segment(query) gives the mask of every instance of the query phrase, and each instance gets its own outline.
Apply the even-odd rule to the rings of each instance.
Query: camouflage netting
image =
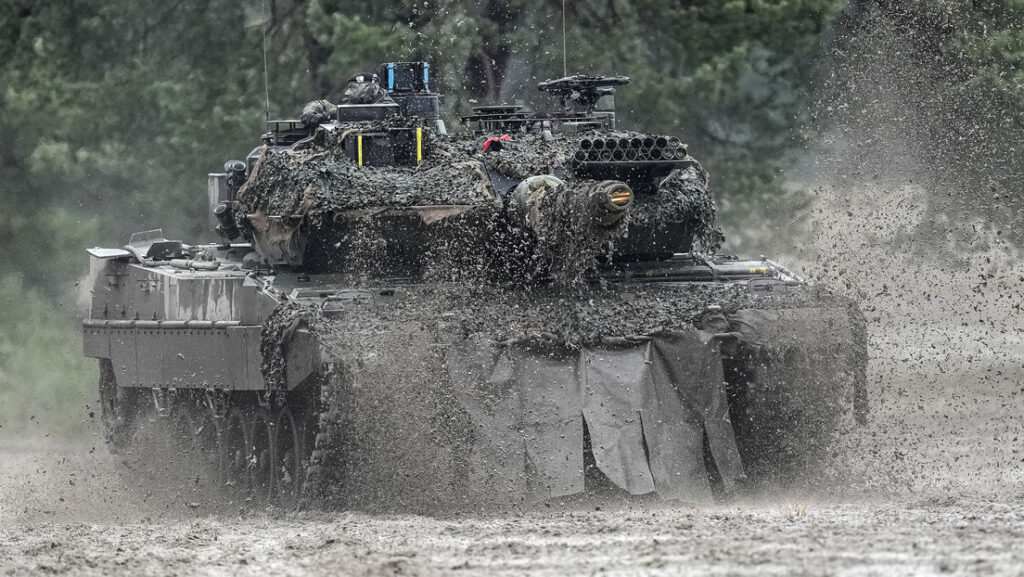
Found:
[[[715,252],[724,240],[718,221],[715,204],[708,190],[708,174],[696,160],[688,158],[682,167],[656,182],[636,184],[631,182],[638,194],[629,222],[655,226],[686,222],[692,223],[694,239],[702,251]],[[600,133],[586,133],[573,137],[555,135],[549,142],[536,135],[518,136],[510,141],[504,142],[500,151],[483,156],[488,170],[512,180],[518,180],[541,174],[572,174],[573,169],[570,161],[581,140],[599,138]],[[614,137],[626,139],[642,138],[648,135],[631,132],[617,132]],[[480,146],[470,146],[470,150],[478,150]],[[565,177],[571,184],[574,178]]]
[[[569,161],[581,138],[556,135],[548,139],[535,135],[518,135],[486,154],[481,152],[483,138],[468,136],[437,136],[426,133],[423,162],[418,166],[359,167],[344,150],[344,138],[362,131],[367,133],[400,126],[390,123],[362,123],[335,130],[319,129],[314,136],[291,151],[265,149],[238,196],[240,203],[239,219],[272,264],[302,265],[309,245],[334,244],[340,253],[360,254],[375,262],[389,257],[351,249],[387,245],[387,239],[376,237],[373,220],[387,219],[398,208],[420,211],[426,225],[447,224],[446,237],[474,238],[480,243],[502,243],[502,251],[536,252],[535,258],[517,262],[528,270],[510,271],[504,260],[482,258],[478,266],[487,278],[521,276],[534,279],[540,266],[554,265],[556,276],[575,279],[605,247],[602,241],[623,236],[629,223],[663,229],[684,226],[702,251],[715,251],[723,240],[703,169],[692,159],[667,176],[631,184],[637,193],[631,213],[613,235],[587,224],[586,203],[577,197],[560,203],[543,231],[522,231],[522,224],[508,220],[501,197],[521,180],[532,176],[554,174],[565,181],[570,193],[584,193],[597,181],[575,176]],[[474,211],[478,218],[460,220],[463,228],[442,222],[454,214],[443,214],[438,207]],[[574,245],[581,250],[560,254],[563,245]],[[468,268],[461,267],[456,276],[464,279]],[[421,207],[435,207],[428,215]],[[487,250],[478,246],[475,251],[482,255]],[[529,246],[533,240],[540,240],[540,246]]]
[[[500,150],[482,155],[486,161],[488,168],[508,178],[518,180],[541,174],[552,174],[567,168],[573,151],[577,146],[580,137],[570,137],[563,135],[553,135],[549,141],[538,135],[517,135],[510,140],[502,141]],[[474,153],[481,149],[477,138],[469,142],[469,151]]]
[[[514,220],[532,232],[533,262],[525,270],[549,276],[559,286],[570,287],[583,282],[583,272],[592,265],[599,254],[610,254],[613,240],[623,238],[627,233],[628,219],[622,218],[618,222],[607,224],[601,222],[601,209],[594,200],[600,196],[600,186],[591,181],[584,183],[554,184],[543,179],[532,180],[528,198],[522,202],[512,200],[518,205],[511,210],[522,212]]]
[[[269,318],[265,320],[261,331],[260,352],[262,361],[261,370],[268,388],[272,390],[281,390],[286,389],[285,352],[284,348],[286,343],[290,342],[296,330],[313,326],[321,319],[318,308],[305,306],[295,302],[285,302],[278,306]]]
[[[708,174],[695,160],[689,166],[674,171],[660,182],[658,189],[659,203],[639,203],[631,218],[633,222],[647,224],[656,227],[678,222],[690,221],[695,223],[694,238],[699,251],[709,253],[717,252],[724,241],[724,236],[718,224],[715,204],[708,192]]]
[[[363,208],[389,206],[474,205],[493,200],[482,165],[463,154],[455,154],[428,137],[423,163],[415,167],[396,166],[382,167],[360,166],[348,156],[343,145],[345,137],[361,132],[374,132],[397,126],[392,124],[366,123],[363,125],[346,125],[346,130],[330,131],[320,128],[309,142],[297,146],[295,150],[283,151],[264,148],[249,178],[238,194],[243,214],[261,217],[302,215],[305,227],[314,228],[332,225],[321,220],[325,215]]]

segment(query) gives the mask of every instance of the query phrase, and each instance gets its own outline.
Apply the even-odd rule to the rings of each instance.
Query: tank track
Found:
[[[205,390],[187,389],[161,391],[141,388],[117,388],[107,359],[103,359],[100,364],[104,427],[109,447],[141,481],[175,492],[186,502],[293,506],[301,502],[319,419],[317,390],[314,383],[291,392],[269,395],[246,391],[236,391],[229,394],[212,394]]]

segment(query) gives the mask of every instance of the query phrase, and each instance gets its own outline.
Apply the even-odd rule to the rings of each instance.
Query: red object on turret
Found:
[[[501,150],[501,141],[510,141],[511,139],[510,135],[506,134],[499,137],[492,137],[487,139],[483,145],[482,150],[486,153],[493,143],[495,146],[494,151]]]

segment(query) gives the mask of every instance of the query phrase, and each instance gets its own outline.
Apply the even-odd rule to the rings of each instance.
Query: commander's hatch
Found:
[[[132,256],[132,253],[123,249],[116,249],[97,247],[86,249],[86,250],[89,255],[95,258],[103,260],[107,260],[123,258],[128,258]]]
[[[261,139],[265,143],[272,146],[288,146],[308,137],[312,134],[315,127],[309,127],[305,125],[299,119],[285,119],[281,120],[267,120],[268,132],[262,135]]]
[[[155,229],[147,231],[134,233],[125,247],[140,263],[145,260],[164,261],[184,256],[183,243],[179,241],[168,240],[164,237],[162,229]]]

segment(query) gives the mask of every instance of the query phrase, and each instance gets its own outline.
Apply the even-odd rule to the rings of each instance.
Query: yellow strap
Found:
[[[363,146],[362,135],[361,133],[357,135],[358,162],[361,167],[363,164]]]
[[[422,160],[422,128],[417,127],[416,132],[416,138],[417,140],[416,145],[416,156],[418,165]]]

